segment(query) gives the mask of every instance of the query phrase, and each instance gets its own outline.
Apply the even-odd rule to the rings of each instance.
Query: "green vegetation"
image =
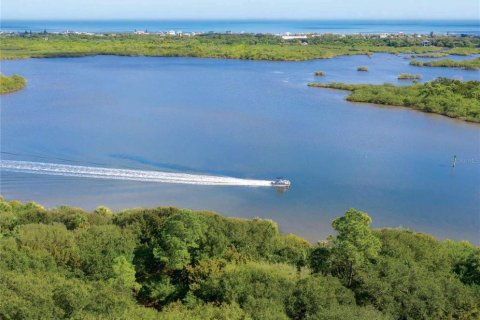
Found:
[[[448,54],[454,55],[467,56],[476,54],[480,54],[480,48],[478,45],[475,47],[467,46],[465,47],[459,46],[452,48],[448,50]]]
[[[318,76],[321,77],[326,75],[327,74],[323,71],[315,71],[314,76]]]
[[[417,57],[430,58],[438,58],[448,56],[450,54],[454,54],[450,52],[452,51],[450,49],[449,53],[445,52],[430,53],[418,54],[414,56],[411,57],[413,58]]]
[[[418,80],[422,78],[423,77],[419,74],[409,74],[403,73],[398,76],[399,81],[400,80]]]
[[[309,83],[308,85],[312,87],[328,88],[352,91],[346,100],[354,102],[363,102],[387,105],[407,107],[425,112],[435,113],[472,122],[480,123],[480,81],[468,81],[464,82],[445,78],[437,78],[439,79],[423,84],[415,84],[408,86],[395,86],[391,84],[375,85],[366,84],[356,85],[337,83],[326,84],[318,83]]]
[[[480,58],[474,58],[476,59],[466,60],[456,61],[449,59],[445,59],[426,62],[415,60],[410,62],[410,65],[422,67],[426,66],[429,67],[443,67],[460,68],[470,70],[480,70]]]
[[[10,93],[21,90],[22,89],[26,86],[26,80],[22,77],[18,75],[9,76],[5,76],[1,74],[0,75],[0,94],[5,94]]]
[[[359,66],[361,67],[357,67],[357,71],[362,72],[368,72],[368,67],[364,66]]]
[[[466,52],[473,53],[480,52],[480,39],[473,37],[451,37],[443,36],[428,38],[432,45],[427,47],[421,46],[422,39],[411,37],[395,37],[381,38],[377,36],[352,35],[348,36],[332,35],[311,36],[306,40],[285,40],[280,37],[271,35],[235,34],[207,34],[191,36],[140,35],[124,34],[98,35],[88,35],[70,34],[66,35],[44,34],[27,34],[23,35],[0,35],[0,59],[44,58],[53,57],[72,57],[94,55],[157,56],[180,56],[260,60],[276,60],[297,61],[321,58],[331,58],[339,55],[370,54],[378,52],[395,53],[419,53],[436,52],[446,49],[464,50],[456,52]]]
[[[114,213],[102,206],[90,214],[78,208],[62,207],[48,210],[34,203],[7,202],[0,198],[0,318],[6,319],[477,319],[480,315],[480,248],[467,242],[439,241],[428,235],[393,229],[372,230],[370,216],[353,208],[331,223],[337,235],[313,246],[296,235],[282,235],[273,221],[261,219],[247,220],[223,217],[209,212],[196,212],[174,208],[134,209]]]

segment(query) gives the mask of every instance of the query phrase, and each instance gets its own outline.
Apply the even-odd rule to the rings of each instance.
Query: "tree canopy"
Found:
[[[480,248],[467,242],[439,241],[429,235],[398,229],[371,230],[371,218],[365,213],[352,208],[331,223],[336,233],[326,240],[313,245],[297,236],[282,234],[274,221],[259,219],[249,220],[223,217],[211,212],[197,212],[169,207],[125,210],[113,213],[103,206],[90,213],[77,208],[65,207],[46,209],[34,203],[23,204],[17,201],[6,201],[0,198],[0,318],[6,319],[351,319],[477,319],[480,315]]]

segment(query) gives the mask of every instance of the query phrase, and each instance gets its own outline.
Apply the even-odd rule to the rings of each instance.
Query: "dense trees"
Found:
[[[430,39],[433,45],[427,47],[421,46],[422,39],[414,37],[397,37],[381,38],[377,36],[353,35],[344,36],[327,34],[312,36],[305,40],[285,40],[278,36],[262,34],[209,34],[190,36],[138,35],[127,34],[89,35],[70,34],[66,35],[40,34],[18,36],[6,35],[1,36],[0,55],[2,59],[9,59],[53,57],[72,57],[103,54],[133,56],[184,56],[257,60],[280,60],[297,61],[321,58],[330,58],[340,55],[369,54],[377,52],[398,53],[418,53],[437,52],[446,48],[453,54],[469,54],[480,53],[480,40],[476,37],[457,37],[443,36]]]
[[[24,204],[0,199],[0,318],[5,319],[331,319],[477,319],[480,315],[480,248],[467,242],[439,241],[430,236],[397,229],[371,230],[371,218],[365,213],[351,209],[331,223],[337,234],[314,246],[294,235],[282,235],[273,221],[260,219],[247,220],[223,217],[209,212],[196,212],[173,208],[135,209],[114,213],[102,206],[90,213],[75,208],[65,207],[49,210],[33,203]]]
[[[462,81],[444,78],[438,78],[436,80],[422,84],[415,84],[408,86],[395,86],[390,84],[378,85],[356,85],[337,83],[326,84],[318,83],[309,83],[308,85],[312,87],[329,88],[353,91],[346,100],[357,102],[364,102],[397,106],[403,106],[426,112],[437,113],[451,117],[473,122],[480,122],[480,81]]]
[[[22,77],[18,75],[9,76],[5,76],[1,74],[0,75],[0,94],[5,94],[10,93],[21,90],[22,89],[26,86],[26,80]]]

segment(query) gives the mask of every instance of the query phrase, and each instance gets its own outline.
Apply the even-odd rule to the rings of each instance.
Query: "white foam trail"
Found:
[[[243,179],[230,177],[191,174],[166,172],[122,169],[82,166],[48,163],[22,161],[0,160],[0,169],[8,171],[37,174],[53,175],[75,177],[139,181],[182,184],[207,185],[232,186],[240,186],[267,187],[272,186],[272,181],[266,180]]]

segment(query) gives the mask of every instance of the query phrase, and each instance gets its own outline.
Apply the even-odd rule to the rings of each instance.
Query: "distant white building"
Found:
[[[431,44],[431,42],[427,40],[423,40],[425,41],[422,41],[421,45],[424,46],[430,46]]]
[[[283,35],[282,38],[284,40],[288,40],[303,39],[307,39],[307,35]]]

